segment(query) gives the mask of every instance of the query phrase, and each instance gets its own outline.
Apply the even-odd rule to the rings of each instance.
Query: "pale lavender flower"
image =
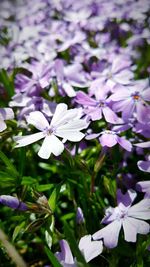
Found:
[[[28,208],[26,204],[18,199],[19,198],[8,195],[1,195],[0,198],[0,203],[13,209],[24,211],[26,211]]]
[[[145,193],[144,198],[150,198],[150,181],[140,181],[142,182],[138,182],[136,185],[136,188],[137,190],[142,192]]]
[[[139,161],[137,162],[138,168],[142,171],[146,172],[150,172],[150,156],[149,156],[147,161]],[[133,144],[136,146],[142,148],[149,148],[150,146],[150,141],[146,141],[148,142],[144,142]]]
[[[84,113],[90,117],[93,121],[102,119],[102,115],[103,115],[106,121],[113,124],[120,123],[121,121],[112,109],[110,108],[109,103],[104,95],[100,92],[95,93],[95,98],[91,97],[85,93],[81,91],[78,91],[76,96],[75,101],[79,104],[83,105],[84,109]]]
[[[75,30],[77,31],[73,32],[72,32],[68,34],[67,39],[65,37],[67,36],[64,36],[62,40],[61,39],[62,43],[59,47],[58,51],[60,52],[64,51],[70,47],[76,44],[79,44],[85,40],[86,36],[83,32]]]
[[[17,142],[17,145],[14,147],[22,147],[28,145],[37,141],[44,138],[44,140],[38,154],[41,158],[48,159],[52,152],[55,156],[59,156],[63,152],[64,148],[64,143],[68,140],[74,142],[78,142],[85,136],[80,130],[87,128],[88,124],[84,119],[80,119],[81,115],[81,109],[73,109],[67,110],[67,105],[63,103],[57,104],[57,106],[54,114],[50,123],[47,120],[41,112],[37,111],[31,112],[27,119],[28,124],[34,125],[40,132],[26,136],[17,136],[14,138]],[[58,137],[63,138],[62,142]]]
[[[134,125],[133,130],[134,132],[139,133],[139,134],[144,136],[146,138],[150,138],[150,121],[148,124],[148,122],[145,124],[138,122]]]
[[[58,58],[55,62],[54,69],[56,74],[58,85],[58,87],[62,87],[62,88],[66,94],[70,97],[74,97],[76,94],[74,87],[77,87],[82,88],[87,87],[88,83],[86,80],[82,65],[78,63],[76,63],[69,65],[65,66],[63,61],[59,59]],[[75,74],[77,75],[74,75]]]
[[[97,76],[97,78],[101,79],[101,85],[99,82],[99,87],[103,86],[105,84],[111,89],[109,90],[113,90],[114,86],[118,84],[125,85],[130,83],[132,78],[133,78],[133,73],[129,68],[131,64],[131,61],[124,56],[120,55],[118,56],[116,55],[115,54],[113,58],[110,58],[111,64],[109,61],[107,68],[106,68],[100,73],[92,73],[92,76]]]
[[[122,112],[122,117],[125,121],[132,117],[134,112],[136,113],[137,119],[139,122],[146,123],[150,120],[150,115],[147,116],[147,114],[150,114],[150,107],[149,107],[147,102],[145,101],[150,101],[150,92],[148,80],[140,80],[133,83],[135,84],[124,87],[126,86],[120,86],[116,87],[116,92],[110,96],[110,99],[115,102],[113,106],[114,109],[118,112]]]
[[[10,108],[0,108],[0,132],[4,131],[7,127],[5,121],[6,120],[10,120],[14,118],[14,113],[12,109]]]
[[[101,253],[103,249],[103,245],[102,241],[92,241],[91,236],[92,235],[86,235],[81,238],[78,245],[80,250],[84,257],[86,262],[88,262],[92,260],[93,258],[97,257]],[[57,258],[62,265],[64,267],[77,267],[76,259],[74,258],[73,257],[70,247],[67,241],[65,240],[61,240],[60,243],[61,248],[61,252],[56,252],[56,254],[55,254]]]
[[[148,161],[139,161],[137,162],[138,168],[142,171],[146,172],[150,172],[150,157]]]
[[[74,259],[69,245],[67,241],[65,240],[61,240],[60,242],[61,252],[56,252],[55,254],[57,258],[63,267],[77,267],[77,266]]]
[[[102,223],[108,224],[107,226],[102,229],[98,231],[92,236],[94,240],[98,240],[103,239],[104,243],[105,246],[109,248],[113,248],[117,246],[118,242],[118,239],[121,228],[123,227],[124,235],[124,239],[128,242],[136,242],[137,236],[137,234],[145,234],[149,233],[150,229],[150,227],[148,223],[143,220],[149,220],[150,218],[150,199],[144,199],[137,203],[132,206],[131,206],[136,196],[136,192],[132,190],[128,190],[126,194],[124,195],[122,194],[120,190],[118,190],[118,206],[114,208],[111,207],[106,210],[106,216],[103,218]]]
[[[32,75],[31,77],[26,76],[28,75],[21,74],[17,74],[15,83],[16,85],[16,92],[19,93],[24,93],[28,96],[39,95],[43,88],[47,87],[50,83],[50,79],[51,71],[50,73],[51,67],[51,65],[46,64],[42,64],[38,62],[33,61],[31,65],[27,65],[28,69],[28,71],[30,71]]]
[[[121,138],[116,131],[106,130],[105,130],[100,133],[96,134],[91,134],[86,136],[87,141],[88,140],[93,139],[99,137],[99,140],[102,146],[105,147],[112,147],[116,145],[117,143],[126,150],[130,152],[131,152],[132,148],[132,143],[131,145],[130,141],[126,140],[125,137],[121,136]]]

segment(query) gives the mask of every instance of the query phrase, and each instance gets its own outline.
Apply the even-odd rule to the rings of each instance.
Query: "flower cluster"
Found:
[[[120,266],[115,257],[112,249],[118,246],[128,245],[137,242],[136,256],[139,252],[139,242],[146,252],[149,244],[146,236],[150,231],[148,220],[150,220],[150,182],[147,175],[150,171],[150,156],[147,151],[150,146],[150,92],[148,51],[150,42],[148,27],[149,1],[123,0],[113,0],[109,2],[104,0],[38,0],[34,2],[27,0],[6,1],[0,1],[0,9],[2,13],[0,19],[0,54],[2,66],[0,72],[0,159],[2,166],[0,173],[0,203],[14,210],[20,217],[20,226],[14,230],[13,239],[23,232],[41,229],[41,237],[31,237],[33,242],[46,243],[50,249],[54,247],[54,254],[48,256],[56,267],[60,263],[63,267],[75,266],[91,262],[91,266],[100,266],[101,257],[97,257],[102,253],[109,258],[112,252],[113,266]],[[67,235],[62,226],[66,227],[65,220],[67,220],[71,233]],[[134,259],[127,258],[127,266],[133,266]],[[40,266],[46,266],[48,260],[44,259]],[[100,220],[105,226],[98,230]],[[148,260],[144,263],[139,266],[147,266]],[[62,252],[55,252],[59,250],[59,241]],[[71,237],[74,229],[74,241]],[[5,213],[5,206],[1,211]],[[138,234],[142,236],[138,241]],[[106,265],[102,261],[102,267]],[[21,246],[18,241],[17,246]]]

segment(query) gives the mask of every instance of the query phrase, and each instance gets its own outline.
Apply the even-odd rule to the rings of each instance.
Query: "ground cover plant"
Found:
[[[24,0],[1,0],[0,5],[0,56],[1,60],[0,79],[0,267],[10,266],[53,267],[91,267],[146,267],[150,265],[150,224],[150,182],[149,178],[150,164],[149,148],[150,144],[150,97],[149,64],[150,60],[149,7],[149,0],[108,0],[38,0],[34,1]]]

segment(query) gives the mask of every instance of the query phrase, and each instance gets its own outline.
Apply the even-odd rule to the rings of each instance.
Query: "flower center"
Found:
[[[105,102],[104,101],[100,101],[97,103],[98,107],[102,107],[106,106]]]
[[[107,134],[116,135],[116,132],[109,130],[105,130],[104,133]]]
[[[48,136],[52,134],[53,132],[54,134],[54,128],[50,127],[51,128],[45,128],[44,132],[45,132],[47,136],[48,134]]]
[[[140,99],[140,95],[139,92],[135,92],[135,93],[131,95],[134,100],[138,101]]]
[[[119,220],[124,218],[128,216],[127,215],[128,211],[125,209],[123,210],[118,207],[117,207],[115,211],[116,213],[116,219],[118,219]]]

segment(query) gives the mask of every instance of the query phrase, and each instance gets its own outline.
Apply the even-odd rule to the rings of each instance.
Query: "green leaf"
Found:
[[[14,94],[14,86],[13,82],[9,76],[8,75],[5,69],[2,69],[0,72],[0,81],[4,86],[4,87],[6,90],[8,94],[9,98],[11,98]]]
[[[50,208],[52,211],[53,213],[56,207],[56,205],[60,191],[61,187],[61,184],[60,184],[56,186],[52,192],[52,193],[49,198],[48,203],[50,207]]]
[[[0,171],[0,187],[6,188],[7,187],[11,187],[15,185],[16,184],[16,180],[15,177],[11,176],[10,174],[6,172]]]
[[[38,183],[37,179],[33,178],[30,176],[24,176],[23,175],[21,184],[24,185],[33,185],[34,183],[34,185]]]
[[[53,267],[62,267],[62,266],[54,255],[49,248],[46,247],[44,248],[47,255],[52,264]]]
[[[19,175],[19,174],[15,167],[7,157],[1,150],[0,153],[0,158],[8,168],[8,169],[13,176],[17,178]]]
[[[25,225],[25,221],[21,222],[21,224],[16,226],[14,230],[12,238],[13,242],[14,242],[16,238],[19,234],[20,233],[22,233]]]
[[[46,184],[44,185],[37,185],[36,187],[37,191],[41,192],[46,191],[52,189],[53,185],[54,184]]]

